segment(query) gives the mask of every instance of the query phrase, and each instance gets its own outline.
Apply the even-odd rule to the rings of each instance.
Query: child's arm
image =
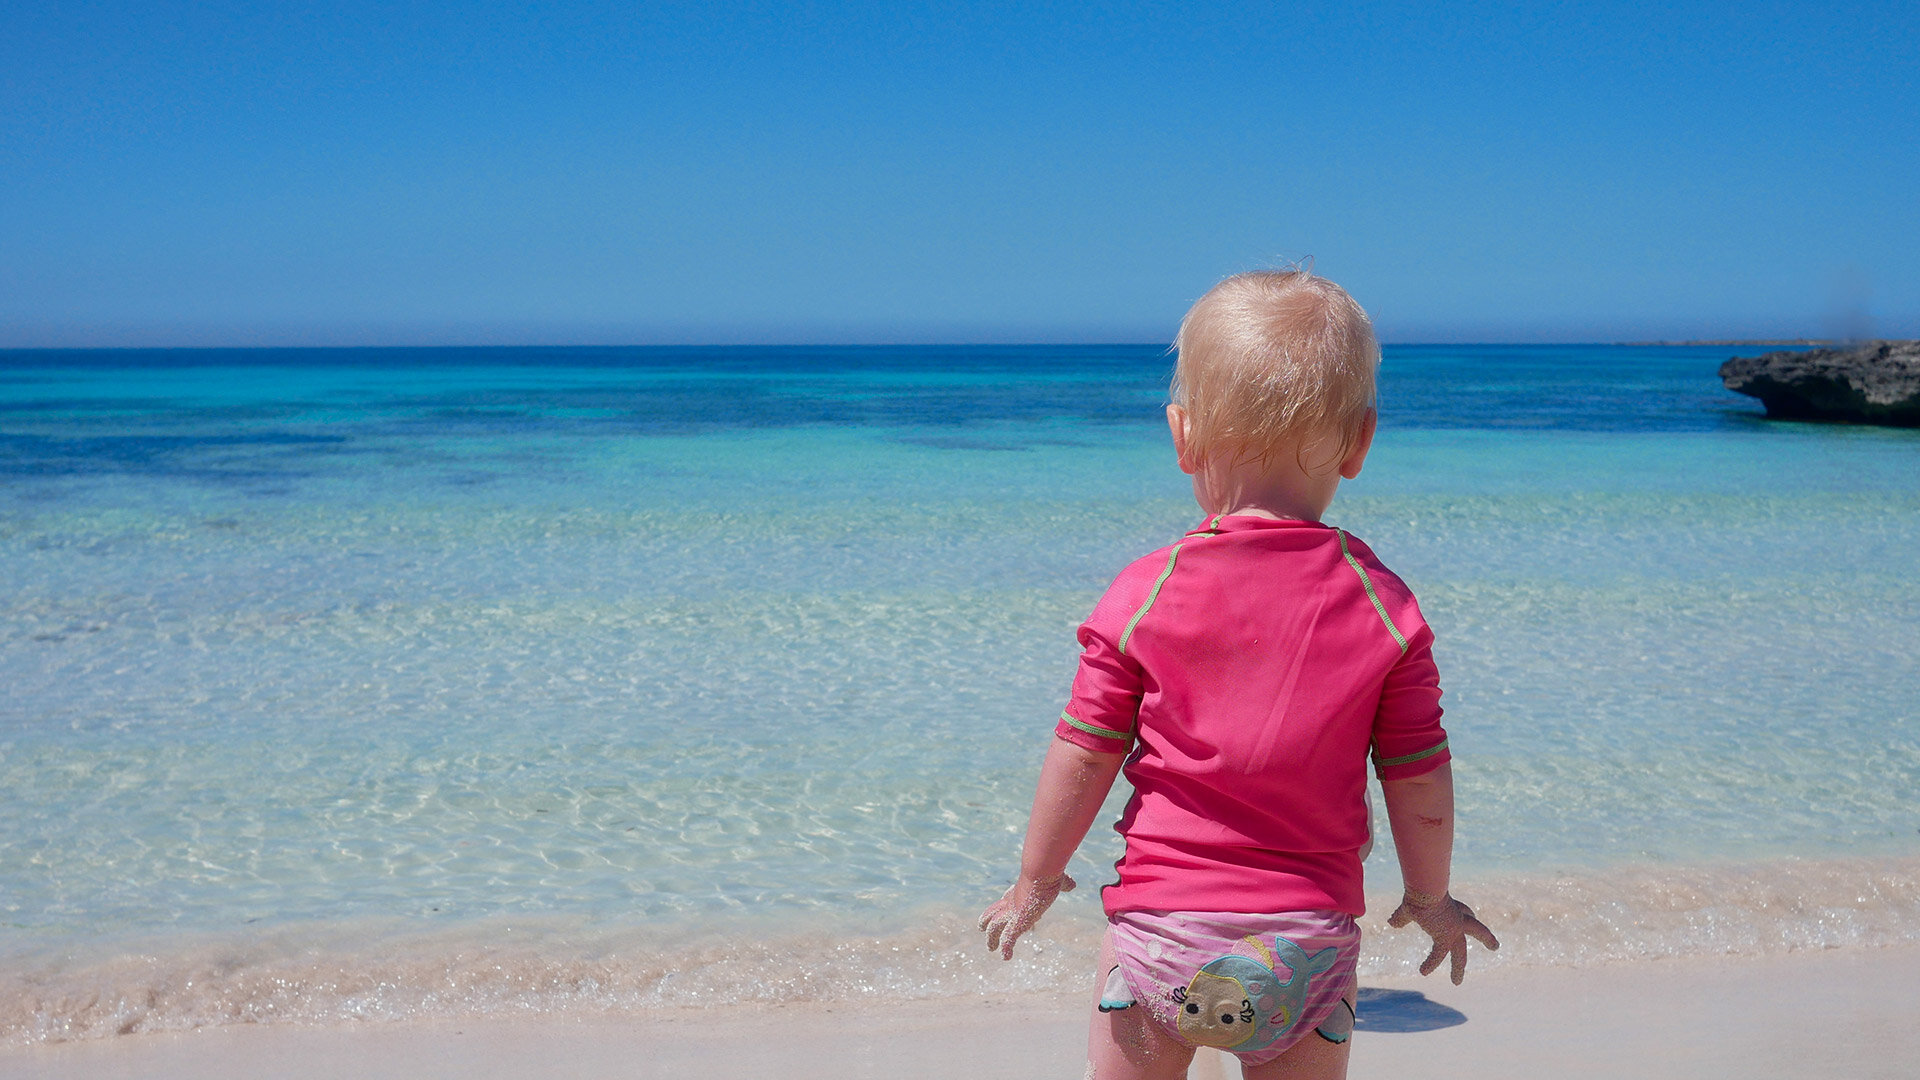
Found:
[[[1453,841],[1453,787],[1449,763],[1421,775],[1382,783],[1389,822],[1399,858],[1405,890],[1405,899],[1388,920],[1396,928],[1414,921],[1435,940],[1433,950],[1419,968],[1422,975],[1430,974],[1446,956],[1452,956],[1451,979],[1457,985],[1463,980],[1467,961],[1466,938],[1470,936],[1492,951],[1499,945],[1491,931],[1474,916],[1471,909],[1448,894]]]
[[[988,949],[999,949],[1006,960],[1011,958],[1015,941],[1037,923],[1060,892],[1071,891],[1076,883],[1064,873],[1068,861],[1089,830],[1124,761],[1124,753],[1101,753],[1056,738],[1052,741],[1043,764],[1024,843],[1019,879],[981,917],[979,927],[986,932]]]

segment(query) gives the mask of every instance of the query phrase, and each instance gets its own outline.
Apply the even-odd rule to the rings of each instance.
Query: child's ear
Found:
[[[1189,455],[1190,419],[1186,411],[1179,405],[1169,404],[1166,409],[1166,415],[1179,466],[1184,473],[1192,474],[1197,471],[1198,463],[1192,460]]]
[[[1342,477],[1350,480],[1356,478],[1361,472],[1377,428],[1377,410],[1370,406],[1366,411],[1359,431],[1352,448],[1340,464],[1339,472]]]

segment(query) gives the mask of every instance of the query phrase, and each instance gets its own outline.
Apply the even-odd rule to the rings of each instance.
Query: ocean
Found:
[[[985,953],[970,923],[1011,879],[1036,770],[1073,671],[1074,629],[1116,570],[1198,522],[1160,418],[1171,360],[1158,346],[0,351],[0,1045],[235,1022],[636,1013],[663,1007],[1085,990],[1124,783],[1071,869],[1081,881],[1008,965]],[[1920,941],[1920,431],[1770,422],[1714,376],[1725,347],[1388,346],[1375,452],[1327,518],[1363,538],[1416,590],[1437,637],[1460,806],[1454,889],[1503,935],[1491,964],[1562,964]],[[1407,972],[1425,950],[1378,920],[1399,892],[1389,839],[1370,860],[1365,975]]]

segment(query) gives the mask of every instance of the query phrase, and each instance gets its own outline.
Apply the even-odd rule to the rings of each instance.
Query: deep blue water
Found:
[[[0,475],[50,477],[132,473],[250,484],[311,474],[379,439],[697,436],[726,431],[816,426],[891,429],[899,439],[950,448],[1017,449],[1060,436],[1054,424],[1133,427],[1155,425],[1171,364],[1163,348],[1149,346],[1009,347],[819,347],[0,351]],[[1381,378],[1382,422],[1388,429],[1637,432],[1748,431],[1760,423],[1757,403],[1728,393],[1708,376],[1725,349],[1578,346],[1390,347]]]

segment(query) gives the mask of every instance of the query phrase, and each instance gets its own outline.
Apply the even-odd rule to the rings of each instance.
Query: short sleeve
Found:
[[[1079,629],[1078,638],[1083,648],[1069,701],[1056,726],[1056,736],[1092,752],[1124,753],[1132,749],[1144,683],[1142,670],[1133,659],[1125,655],[1090,622]]]
[[[1375,717],[1372,740],[1373,763],[1377,777],[1383,781],[1413,778],[1429,772],[1450,760],[1447,736],[1441,725],[1440,689],[1437,668],[1432,656],[1432,632],[1423,624],[1409,641],[1400,659],[1388,672]]]

